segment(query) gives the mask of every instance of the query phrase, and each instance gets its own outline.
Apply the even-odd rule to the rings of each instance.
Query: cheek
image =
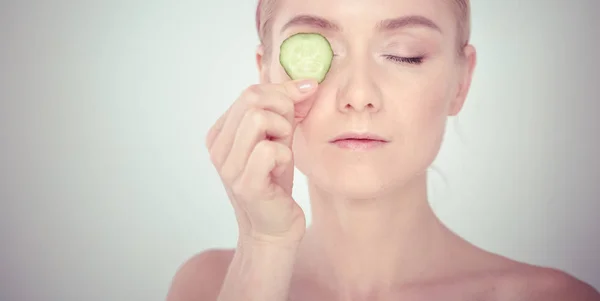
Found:
[[[294,134],[292,147],[296,168],[304,174],[308,175],[312,173],[313,165],[317,161],[327,160],[326,155],[328,153],[327,148],[329,145],[327,141],[340,131],[344,130],[344,125],[339,123],[334,119],[336,115],[332,110],[330,106],[323,106],[324,101],[321,99],[316,102],[308,116],[302,123],[297,126]]]
[[[284,69],[281,66],[279,62],[279,56],[278,58],[279,53],[277,52],[271,59],[268,70],[269,70],[268,75],[269,81],[272,83],[282,83],[290,80],[289,76],[285,73]]]
[[[389,104],[394,115],[398,116],[398,122],[404,123],[404,129],[419,131],[432,128],[436,128],[447,119],[449,104],[451,99],[450,94],[450,86],[447,79],[435,78],[431,78],[424,80],[415,82],[409,86],[405,86],[396,94],[401,96],[394,97],[398,100]]]
[[[440,147],[445,131],[451,92],[449,81],[449,77],[444,77],[440,75],[421,80],[415,81],[409,86],[404,86],[402,92],[398,92],[401,98],[397,97],[398,101],[391,103],[392,116],[396,116],[392,122],[396,125],[397,130],[397,134],[401,142],[401,150],[406,158],[411,158],[423,164],[428,163],[435,157]]]

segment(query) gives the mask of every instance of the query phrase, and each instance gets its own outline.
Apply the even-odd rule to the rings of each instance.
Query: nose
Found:
[[[368,63],[363,61],[355,60],[352,62],[348,62],[343,73],[341,84],[337,94],[338,109],[343,112],[348,112],[352,111],[361,112],[367,111],[372,113],[380,110],[382,105],[382,97],[379,88],[374,79],[374,74],[369,68]]]

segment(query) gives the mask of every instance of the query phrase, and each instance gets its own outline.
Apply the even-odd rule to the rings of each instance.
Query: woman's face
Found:
[[[447,117],[459,113],[469,85],[474,59],[473,48],[467,48],[467,58],[461,59],[457,54],[457,23],[451,0],[280,0],[272,22],[272,54],[261,71],[263,81],[282,82],[290,80],[279,63],[279,46],[284,39],[298,32],[319,32],[328,38],[335,54],[331,70],[312,101],[312,109],[296,130],[293,148],[296,167],[307,176],[310,182],[333,193],[352,198],[370,198],[407,184],[415,177],[424,173],[436,157],[444,134]],[[360,133],[368,132],[385,138],[389,142],[365,149],[351,149],[331,142],[336,136],[351,132]]]

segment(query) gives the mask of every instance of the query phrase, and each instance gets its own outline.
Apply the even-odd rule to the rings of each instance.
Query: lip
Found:
[[[378,135],[370,133],[345,133],[334,138],[329,142],[340,148],[355,151],[364,151],[371,150],[376,148],[381,147],[390,141]]]
[[[351,140],[369,142],[369,141],[376,142],[388,142],[390,141],[378,135],[371,133],[358,133],[348,132],[350,133],[345,133],[338,136],[331,140],[330,142],[333,143],[346,140]]]

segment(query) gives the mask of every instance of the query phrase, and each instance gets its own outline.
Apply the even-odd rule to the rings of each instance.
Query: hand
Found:
[[[218,119],[208,132],[206,143],[213,164],[216,168],[223,182],[234,209],[240,232],[240,239],[263,243],[283,244],[296,243],[303,237],[306,226],[305,214],[292,197],[294,165],[291,147],[295,128],[306,116],[310,110],[314,93],[318,84],[314,80],[286,82],[282,84],[267,84],[255,85],[245,90],[229,109]]]

